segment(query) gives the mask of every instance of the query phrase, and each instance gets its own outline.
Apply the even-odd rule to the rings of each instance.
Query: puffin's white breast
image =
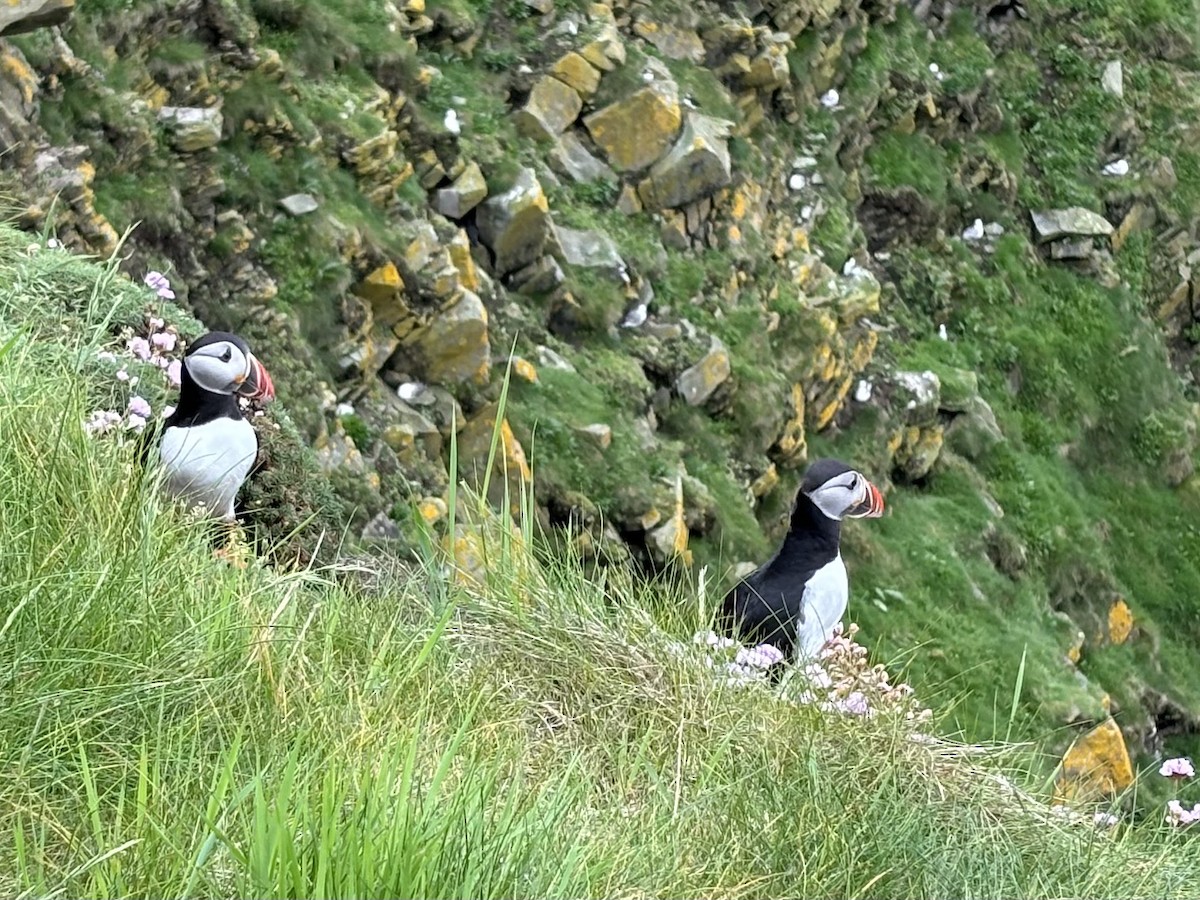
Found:
[[[190,507],[202,504],[215,516],[231,520],[234,516],[234,499],[255,461],[258,443],[256,434],[248,420],[222,417],[203,424],[189,427],[169,427],[164,430],[160,447],[160,458],[163,465],[165,487],[170,496],[186,501]]]
[[[801,621],[797,625],[797,653],[803,657],[812,657],[832,635],[834,628],[842,619],[848,604],[848,581],[845,567],[840,554],[816,571],[808,581],[803,597]]]

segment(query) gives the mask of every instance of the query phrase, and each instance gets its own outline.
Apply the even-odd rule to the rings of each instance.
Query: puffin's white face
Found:
[[[872,483],[856,471],[846,471],[831,478],[812,491],[808,495],[815,505],[828,517],[835,520],[846,518],[874,518],[882,515],[884,508],[884,501],[881,493]]]
[[[274,391],[272,382],[265,369],[252,353],[244,352],[231,341],[217,341],[195,349],[185,358],[184,363],[193,381],[204,390],[220,394],[241,394],[254,399],[273,399]]]

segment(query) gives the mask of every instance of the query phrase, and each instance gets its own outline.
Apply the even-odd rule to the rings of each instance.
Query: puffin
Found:
[[[258,459],[258,436],[241,411],[239,397],[267,403],[275,398],[274,385],[268,372],[241,337],[230,332],[214,331],[203,335],[189,346],[182,361],[180,394],[176,408],[143,443],[143,460],[148,459],[151,448],[157,444],[163,487],[169,498],[184,501],[190,509],[202,505],[209,517],[233,530],[236,525],[235,498]]]
[[[830,638],[847,608],[849,592],[847,574],[840,552],[841,522],[847,518],[877,518],[884,513],[884,499],[879,489],[857,470],[840,460],[825,458],[815,460],[807,471],[797,494],[786,537],[770,560],[732,588],[724,597],[717,624],[726,634],[748,644],[771,644],[793,661],[812,659]]]

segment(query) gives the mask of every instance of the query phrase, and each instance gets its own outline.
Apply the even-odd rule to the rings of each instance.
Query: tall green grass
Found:
[[[0,895],[20,897],[640,897],[1193,896],[1196,866],[1185,839],[1154,823],[1108,832],[1057,823],[1041,803],[993,777],[1002,768],[1019,784],[1031,762],[1025,750],[913,742],[905,728],[882,720],[833,717],[783,702],[762,686],[734,690],[697,662],[667,650],[702,624],[690,596],[665,597],[616,577],[588,577],[574,561],[545,555],[536,535],[486,513],[464,487],[458,524],[479,533],[489,566],[483,583],[453,576],[453,562],[430,542],[426,562],[408,571],[360,561],[321,571],[280,572],[255,564],[241,571],[213,559],[201,529],[161,502],[137,470],[129,441],[88,438],[80,426],[98,389],[77,372],[100,333],[83,331],[72,349],[16,328],[0,339],[0,850]],[[50,275],[26,289],[57,290]]]

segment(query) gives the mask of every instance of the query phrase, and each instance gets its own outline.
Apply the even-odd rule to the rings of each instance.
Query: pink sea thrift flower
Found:
[[[151,271],[145,277],[144,281],[160,298],[167,299],[175,299],[175,293],[171,290],[169,280],[161,272]]]
[[[115,376],[118,381],[127,382],[131,378],[128,372],[124,367],[117,372]]]
[[[1200,820],[1200,803],[1196,804],[1191,810],[1184,809],[1179,800],[1170,800],[1167,804],[1166,818],[1169,823],[1178,827],[1188,826]]]
[[[1093,821],[1096,826],[1104,828],[1111,828],[1118,824],[1119,820],[1117,816],[1111,813],[1102,811],[1097,811],[1093,817]]]
[[[97,359],[102,362],[114,362],[116,358],[114,353],[110,351],[99,351],[97,354]]]
[[[151,341],[155,347],[165,352],[171,352],[175,349],[177,341],[177,337],[174,333],[168,332],[159,332],[152,336]]]
[[[174,414],[176,407],[173,405],[168,405],[163,408],[161,413],[161,417],[165,419],[169,417]]]
[[[84,430],[90,435],[104,434],[122,420],[120,414],[110,410],[95,410],[89,420],[84,423]]]
[[[174,360],[169,363],[166,369],[167,376],[172,387],[179,387],[181,383],[182,366],[180,360]]]
[[[148,401],[141,397],[136,395],[129,401],[128,411],[133,415],[139,416],[145,419],[151,415],[151,407]]]
[[[783,653],[773,645],[767,644],[761,644],[752,648],[742,648],[738,650],[735,658],[738,665],[759,669],[766,669],[783,660]]]
[[[149,342],[144,337],[136,336],[129,339],[128,346],[129,351],[137,358],[144,361],[149,359],[151,355],[151,350]]]
[[[1165,761],[1162,765],[1159,771],[1161,776],[1176,779],[1181,779],[1194,777],[1195,773],[1193,765],[1189,758],[1173,758]]]
[[[163,329],[165,324],[164,319],[157,317],[150,317],[148,323],[150,330],[155,331]]]
[[[127,429],[140,432],[145,428],[147,421],[143,416],[132,413],[130,413],[128,417],[126,425]]]
[[[850,694],[839,704],[839,708],[844,712],[851,715],[862,716],[868,715],[870,711],[870,707],[866,697],[861,691],[855,691]]]

